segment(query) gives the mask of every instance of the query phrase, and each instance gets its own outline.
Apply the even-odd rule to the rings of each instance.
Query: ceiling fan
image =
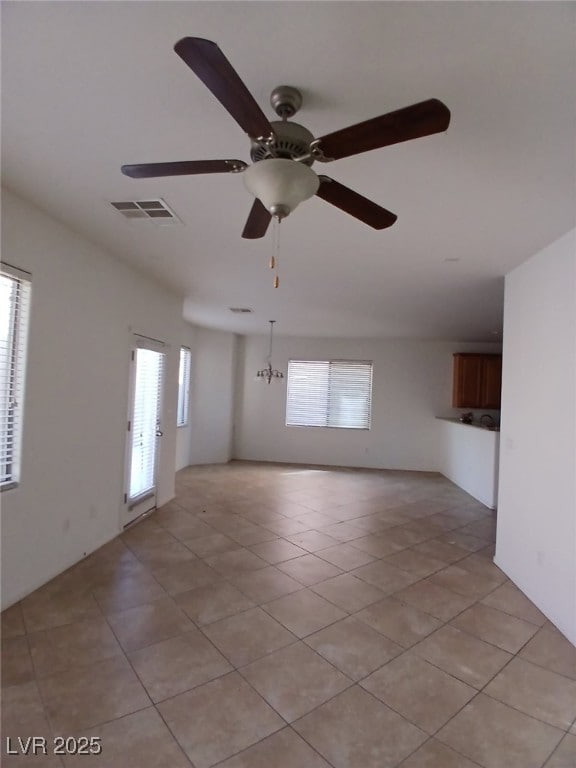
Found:
[[[251,141],[251,167],[242,161],[230,159],[189,161],[130,165],[121,166],[122,173],[133,178],[146,178],[179,175],[244,172],[245,184],[255,199],[242,234],[244,238],[254,239],[264,237],[272,217],[279,219],[286,217],[299,203],[315,195],[375,229],[383,229],[392,225],[397,219],[396,215],[325,175],[318,175],[310,168],[315,161],[328,162],[397,143],[445,131],[450,123],[450,111],[440,100],[430,99],[365,121],[318,138],[302,125],[288,121],[302,106],[301,92],[290,86],[280,86],[271,93],[271,104],[280,120],[270,122],[216,43],[201,38],[185,37],[176,43],[174,50],[209,89],[248,135]]]

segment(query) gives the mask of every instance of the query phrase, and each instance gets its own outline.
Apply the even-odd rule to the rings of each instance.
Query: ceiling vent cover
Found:
[[[162,199],[155,200],[123,201],[110,203],[112,207],[127,219],[153,220],[158,224],[163,224],[182,223],[176,215]]]

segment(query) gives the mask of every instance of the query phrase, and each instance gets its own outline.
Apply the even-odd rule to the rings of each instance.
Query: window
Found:
[[[20,450],[21,446],[27,335],[30,292],[30,274],[4,264],[0,270],[0,471],[0,487],[5,488],[12,487],[19,481],[20,471]]]
[[[190,348],[181,347],[180,352],[179,375],[178,403],[177,414],[177,427],[187,426],[188,422],[189,408],[190,381],[191,355]]]
[[[287,426],[313,426],[355,429],[370,429],[371,413],[372,361],[306,361],[290,360],[288,368],[286,422]]]

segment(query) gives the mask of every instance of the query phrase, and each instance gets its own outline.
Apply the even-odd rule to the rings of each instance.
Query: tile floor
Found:
[[[177,498],[2,615],[3,765],[111,768],[350,768],[574,768],[576,764],[576,651],[492,562],[495,515],[440,476],[421,473],[323,469],[235,462],[229,465],[191,468],[177,474]],[[53,755],[55,736],[99,737],[101,755]],[[49,755],[7,755],[7,736],[14,752],[29,735],[46,737]]]

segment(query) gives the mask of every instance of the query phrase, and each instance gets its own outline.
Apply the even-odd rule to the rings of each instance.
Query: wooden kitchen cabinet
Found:
[[[460,408],[474,408],[499,409],[501,398],[501,384],[502,356],[496,354],[458,353],[454,356],[453,383],[453,407]]]

